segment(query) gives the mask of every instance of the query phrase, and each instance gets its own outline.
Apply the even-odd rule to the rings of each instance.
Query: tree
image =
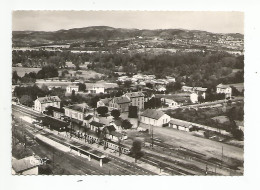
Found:
[[[122,128],[125,129],[129,129],[133,126],[132,125],[129,120],[126,119],[122,121]]]
[[[15,85],[17,82],[20,78],[17,73],[17,71],[13,71],[12,76],[12,81]]]
[[[124,82],[124,86],[127,88],[129,88],[131,86],[132,82],[131,80],[127,80]]]
[[[41,88],[42,91],[47,94],[48,92],[49,94],[49,89],[48,88],[44,83]]]
[[[33,101],[31,97],[28,95],[22,95],[20,99],[20,103],[27,106],[31,107],[33,105]]]
[[[79,91],[85,91],[86,89],[86,85],[83,83],[79,83],[77,84],[79,87]]]
[[[120,115],[120,111],[115,109],[111,111],[111,115],[116,119],[118,119]]]
[[[102,116],[103,117],[105,117],[108,112],[108,107],[104,106],[101,106],[97,108],[97,110],[98,114]]]
[[[129,116],[127,117],[132,118],[137,118],[138,117],[137,112],[137,106],[129,106]]]
[[[139,159],[142,155],[141,148],[142,144],[141,141],[137,140],[134,140],[132,146],[131,150],[131,154],[134,156],[135,160],[136,163],[138,158]]]

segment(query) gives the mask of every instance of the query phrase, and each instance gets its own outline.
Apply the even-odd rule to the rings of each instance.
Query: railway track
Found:
[[[136,166],[116,157],[110,155],[107,157],[111,160],[107,163],[110,167],[115,168],[120,172],[116,174],[123,175],[121,174],[136,175],[151,175],[156,174],[148,170],[146,170],[138,166]],[[37,131],[37,132],[63,145],[67,146],[69,145],[64,142],[69,142],[70,140],[58,136],[48,132],[46,132],[41,129]],[[30,112],[31,111],[26,111],[26,114],[32,116],[36,118],[39,116],[35,114]],[[24,115],[24,109],[22,108],[13,108],[13,109],[23,113]],[[35,128],[34,130],[33,127],[28,124],[27,125],[29,128],[30,126],[31,132],[35,132]],[[97,175],[101,175],[103,174],[99,174]]]

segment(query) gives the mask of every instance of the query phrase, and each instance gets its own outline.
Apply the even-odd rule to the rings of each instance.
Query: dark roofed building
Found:
[[[106,126],[104,124],[96,121],[91,121],[89,124],[91,130],[93,131],[104,130],[102,129]]]

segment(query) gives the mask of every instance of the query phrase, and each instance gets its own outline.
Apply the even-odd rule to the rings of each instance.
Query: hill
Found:
[[[208,32],[195,30],[173,29],[164,29],[150,30],[142,29],[144,30],[134,29],[116,28],[105,26],[92,26],[88,27],[80,28],[75,28],[67,30],[60,30],[52,32],[36,31],[13,31],[13,46],[34,46],[48,44],[54,44],[75,43],[81,41],[91,41],[114,40],[121,40],[134,38],[138,37],[149,38],[153,38],[178,39],[190,39],[195,37],[201,39],[208,39],[224,36],[231,36],[234,38],[243,38],[243,34],[216,34]]]

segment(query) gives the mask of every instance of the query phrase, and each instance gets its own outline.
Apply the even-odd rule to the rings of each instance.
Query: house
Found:
[[[65,63],[65,67],[68,68],[73,68],[73,69],[77,67],[70,61],[66,61]]]
[[[63,108],[59,108],[51,106],[50,106],[46,108],[50,114],[54,117],[59,119],[65,115],[65,112]]]
[[[111,121],[110,124],[111,125],[118,131],[121,131],[122,129],[122,119],[116,119],[118,120]]]
[[[90,114],[86,116],[85,115],[83,122],[83,126],[88,127],[89,127],[89,123],[93,121],[94,120],[94,116]]]
[[[182,86],[182,91],[187,92],[193,92],[193,87],[186,86]]]
[[[109,109],[117,109],[121,112],[128,112],[129,110],[129,105],[131,104],[131,100],[127,97],[123,97],[123,96],[121,97],[114,97],[109,103]]]
[[[93,122],[92,120],[89,124],[90,131],[91,130],[95,132],[99,131],[97,130],[102,131],[104,129],[105,125],[104,124],[93,120]]]
[[[232,95],[232,88],[228,85],[226,85],[220,84],[216,86],[216,93],[224,93],[225,94],[225,98],[229,98],[228,97],[230,98]]]
[[[65,107],[64,108],[65,112],[65,116],[66,116],[73,119],[78,120],[83,122],[84,119],[88,109],[87,110],[87,105],[83,104],[74,104],[76,105],[72,105]]]
[[[163,85],[159,85],[155,87],[155,91],[160,92],[165,92],[166,91],[166,87],[162,86]]]
[[[131,93],[127,93],[122,96],[124,96],[129,98],[131,102],[132,107],[133,106],[137,106],[139,109],[143,109],[144,107],[144,97],[145,95],[141,92],[133,92]]]
[[[120,140],[126,140],[127,139],[127,135],[126,134],[115,131],[114,131],[110,132],[110,133],[106,135],[106,138],[110,139],[111,141],[118,142]]]
[[[17,175],[38,175],[39,173],[39,168],[38,168],[42,163],[39,158],[38,158],[35,156],[31,156],[18,160],[14,158],[12,158],[12,174]]]
[[[181,120],[173,118],[172,118],[169,123],[169,127],[179,130],[185,131],[189,132],[192,127],[193,127],[192,124],[186,121]]]
[[[190,101],[193,103],[197,103],[198,101],[198,94],[196,93],[191,93],[190,96]]]
[[[146,124],[155,126],[159,126],[161,127],[168,123],[170,120],[170,116],[169,116],[163,112],[158,110],[150,109],[146,109],[140,116],[139,120],[141,121],[139,122]]]
[[[97,94],[102,93],[106,92],[105,91],[105,90],[104,86],[96,85],[92,86],[92,87],[87,89],[89,93]]]
[[[79,91],[79,86],[78,86],[74,85],[76,86],[67,86],[66,89],[67,94],[68,93],[72,93],[73,89],[75,92],[75,93]]]
[[[107,106],[108,108],[109,104],[109,102],[113,99],[111,98],[107,98],[103,99],[100,99],[97,103],[97,107]]]
[[[179,106],[178,102],[175,101],[171,99],[167,99],[163,98],[160,100],[163,102],[171,108],[175,108],[179,107]]]
[[[38,98],[34,101],[34,109],[37,111],[41,112],[46,111],[46,108],[50,106],[58,108],[60,108],[60,103],[61,101],[59,97],[57,96],[48,96],[44,97],[40,97]]]

